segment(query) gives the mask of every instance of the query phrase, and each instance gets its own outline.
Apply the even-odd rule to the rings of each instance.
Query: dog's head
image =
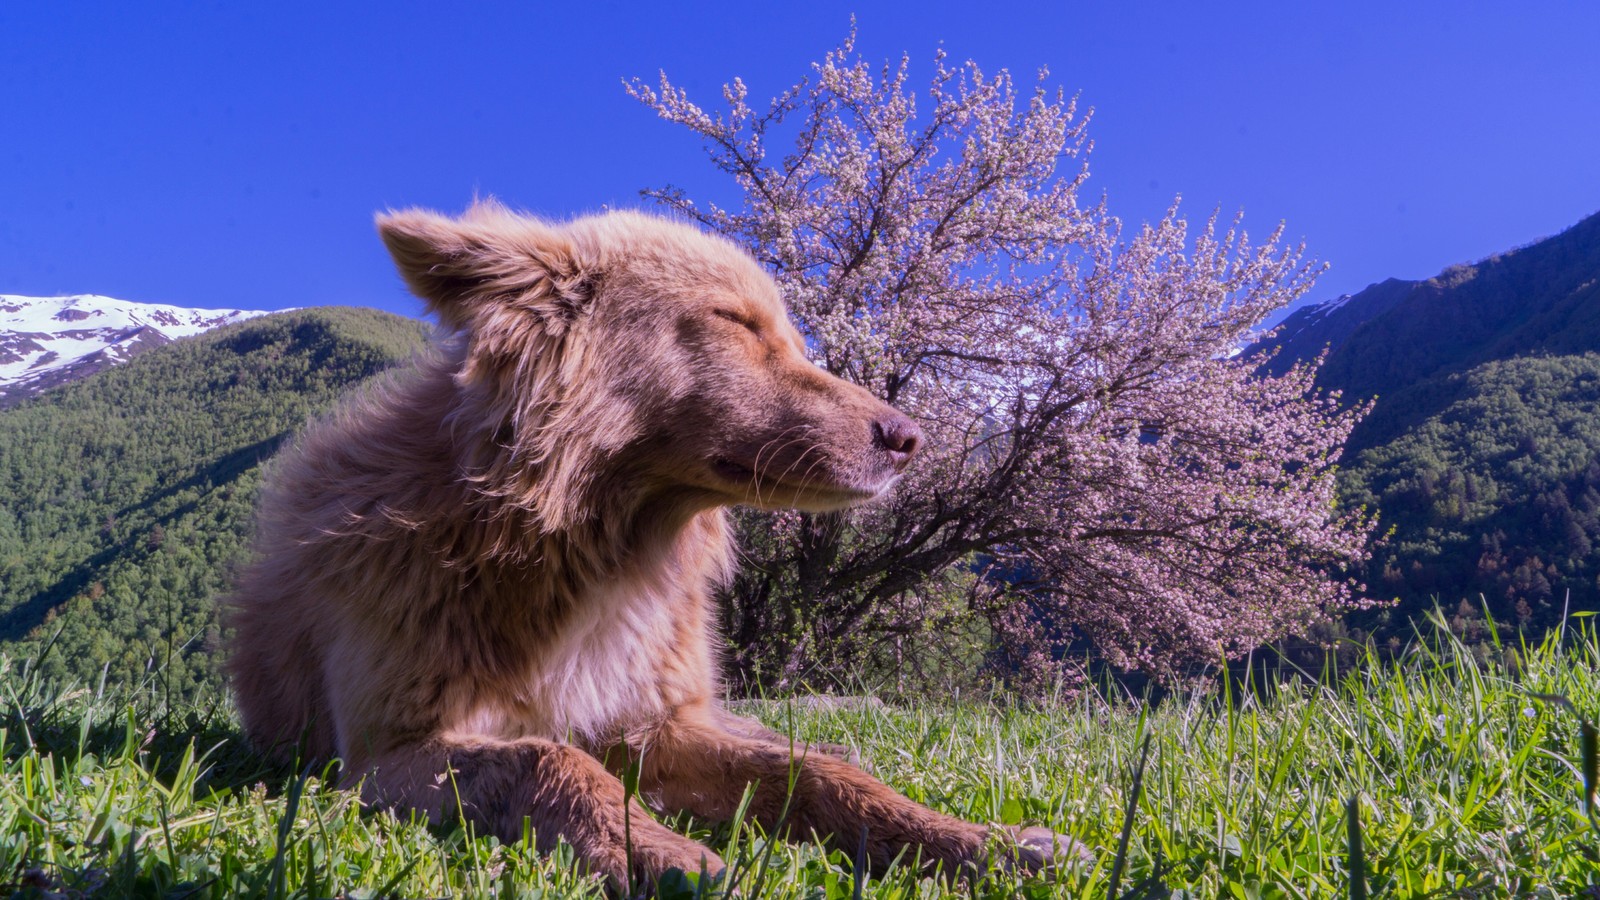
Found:
[[[773,280],[733,243],[685,224],[632,212],[613,212],[558,225],[513,213],[495,203],[479,203],[459,220],[417,210],[380,215],[377,226],[407,283],[465,343],[455,380],[463,392],[477,397],[508,463],[539,471],[540,490],[575,489],[603,469],[715,503],[744,503],[768,508],[837,509],[871,498],[889,488],[923,439],[915,423],[862,388],[829,374],[806,359],[804,339],[788,319]]]

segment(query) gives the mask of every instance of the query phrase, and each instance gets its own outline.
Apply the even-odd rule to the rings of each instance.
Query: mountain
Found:
[[[338,397],[417,352],[424,340],[424,324],[370,309],[324,308],[260,316],[149,349],[126,362],[0,409],[0,655],[33,660],[46,677],[69,677],[92,685],[102,674],[114,683],[153,678],[179,696],[216,677],[211,652],[217,640],[214,600],[244,550],[262,464],[309,418],[327,411]]]
[[[206,310],[131,302],[95,295],[42,298],[0,294],[0,408],[14,405],[25,397],[121,363],[149,349],[224,325],[266,314],[260,311]]]
[[[1483,602],[1498,622],[1537,628],[1559,622],[1563,609],[1600,609],[1600,214],[1553,236],[1419,282],[1392,280],[1294,314],[1270,337],[1245,351],[1263,357],[1262,369],[1273,373],[1327,350],[1318,385],[1340,391],[1349,402],[1376,400],[1372,413],[1351,435],[1340,480],[1344,502],[1376,508],[1388,536],[1377,546],[1366,581],[1374,597],[1399,600],[1389,611],[1356,617],[1359,626],[1404,636],[1405,623],[1438,601],[1450,608],[1465,600],[1458,619]]]
[[[1270,336],[1246,348],[1245,355],[1258,355],[1273,351],[1277,354],[1263,363],[1263,369],[1275,375],[1284,373],[1297,361],[1314,358],[1325,350],[1340,349],[1360,326],[1390,310],[1411,292],[1418,282],[1390,279],[1373,285],[1354,295],[1346,294],[1326,302],[1300,308],[1283,320]]]
[[[1600,350],[1600,214],[1595,214],[1559,234],[1469,265],[1453,266],[1425,281],[1388,280],[1355,294],[1302,310],[1287,319],[1274,335],[1249,348],[1246,353],[1279,352],[1268,368],[1279,371],[1294,360],[1311,358],[1327,346],[1330,352],[1318,382],[1361,399],[1405,389],[1495,360],[1534,355],[1556,355]]]

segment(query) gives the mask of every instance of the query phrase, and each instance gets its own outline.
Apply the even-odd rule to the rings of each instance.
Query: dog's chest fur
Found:
[[[660,716],[679,701],[685,689],[661,663],[674,653],[694,653],[693,648],[677,646],[687,619],[697,618],[696,602],[675,586],[655,579],[632,578],[590,590],[576,601],[555,632],[528,649],[518,665],[468,704],[451,730],[464,735],[501,738],[542,737],[554,739],[591,738]]]

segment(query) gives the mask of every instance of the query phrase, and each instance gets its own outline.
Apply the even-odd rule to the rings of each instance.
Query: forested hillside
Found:
[[[218,637],[213,601],[245,545],[262,462],[311,417],[327,409],[340,394],[414,353],[424,339],[423,323],[372,310],[327,308],[269,316],[163,346],[120,366],[0,412],[0,592],[0,653],[31,657],[45,651],[44,672],[92,680],[104,669],[115,683],[157,678],[164,689],[186,694],[214,676],[212,653]]]
[[[1434,595],[1451,608],[1464,598],[1476,605],[1481,594],[1500,623],[1538,628],[1557,623],[1569,592],[1574,609],[1595,608],[1600,578],[1600,354],[1512,359],[1488,363],[1425,386],[1426,403],[1412,394],[1416,409],[1435,410],[1428,417],[1390,441],[1360,453],[1344,473],[1344,494],[1352,502],[1376,505],[1395,533],[1376,555],[1369,579],[1374,596],[1402,598],[1401,606],[1388,615],[1395,626],[1429,606]]]
[[[1377,398],[1373,413],[1351,436],[1341,483],[1346,502],[1376,506],[1390,538],[1379,546],[1366,577],[1372,597],[1400,600],[1388,611],[1359,615],[1355,625],[1405,638],[1411,620],[1438,601],[1449,609],[1486,603],[1498,623],[1538,628],[1556,622],[1565,604],[1576,610],[1600,607],[1600,354],[1600,216],[1594,216],[1558,235],[1471,265],[1455,266],[1424,282],[1389,281],[1290,318],[1278,337],[1252,350],[1278,349],[1272,369],[1329,350],[1318,383],[1355,401]],[[1465,627],[1483,637],[1485,628],[1475,621]]]

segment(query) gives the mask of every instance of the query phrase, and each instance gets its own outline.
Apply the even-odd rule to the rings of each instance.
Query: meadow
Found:
[[[691,876],[661,885],[661,897],[713,895],[733,883],[741,896],[793,898],[908,897],[1600,897],[1600,826],[1584,797],[1594,791],[1595,738],[1583,717],[1600,709],[1600,645],[1591,618],[1576,618],[1540,643],[1467,648],[1441,629],[1419,638],[1394,662],[1369,654],[1360,665],[1316,679],[1231,680],[1216,688],[1170,694],[1154,705],[1107,684],[1049,706],[1019,706],[999,697],[950,697],[911,703],[743,702],[739,707],[800,738],[850,743],[879,777],[916,799],[972,820],[1049,825],[1099,849],[1099,862],[1048,881],[999,871],[953,886],[900,865],[857,881],[850,848],[770,840],[752,823],[675,823],[720,851],[732,868],[716,886]],[[244,748],[226,697],[167,703],[158,669],[136,689],[46,683],[34,660],[6,660],[0,679],[0,893],[29,897],[600,897],[604,889],[577,869],[565,847],[547,856],[447,825],[432,825],[368,811],[320,774],[274,769]]]

